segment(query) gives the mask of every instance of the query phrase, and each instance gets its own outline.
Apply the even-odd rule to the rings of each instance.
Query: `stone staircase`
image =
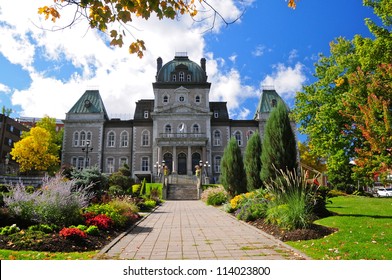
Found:
[[[175,174],[174,176],[173,174],[169,176],[167,192],[167,200],[199,200],[198,196],[197,181],[195,176],[179,175]]]

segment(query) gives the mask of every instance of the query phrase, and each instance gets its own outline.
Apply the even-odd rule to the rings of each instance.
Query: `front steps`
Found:
[[[198,200],[198,190],[196,185],[177,185],[179,184],[173,185],[173,184],[168,186],[167,193],[167,200]]]

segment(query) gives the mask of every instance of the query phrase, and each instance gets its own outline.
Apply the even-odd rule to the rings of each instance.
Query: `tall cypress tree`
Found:
[[[220,180],[224,187],[231,197],[246,192],[246,177],[244,169],[243,160],[240,149],[235,138],[231,138],[229,142],[224,151],[221,163],[221,173]]]
[[[262,166],[260,174],[261,181],[268,181],[276,178],[276,169],[286,171],[292,171],[297,169],[297,153],[295,136],[291,126],[287,108],[285,104],[281,101],[279,101],[276,108],[272,111],[266,123],[262,145],[263,146],[261,157]]]
[[[260,135],[257,130],[251,137],[248,142],[245,152],[244,159],[244,164],[247,181],[247,189],[249,192],[259,188],[262,186],[262,182],[260,178],[261,164],[261,159],[262,145]]]

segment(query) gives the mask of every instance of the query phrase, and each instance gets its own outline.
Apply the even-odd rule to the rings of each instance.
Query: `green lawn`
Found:
[[[0,250],[0,260],[91,260],[99,251],[80,252],[64,253],[58,252],[54,253],[50,252],[26,251],[18,251],[4,250]]]
[[[392,198],[376,198],[353,196],[344,196],[331,199],[333,203],[327,205],[329,210],[337,213],[337,215],[318,220],[316,223],[322,225],[339,229],[339,231],[322,239],[293,242],[287,242],[287,244],[302,251],[310,257],[314,259],[333,259],[356,260],[360,259],[383,260],[392,260]]]

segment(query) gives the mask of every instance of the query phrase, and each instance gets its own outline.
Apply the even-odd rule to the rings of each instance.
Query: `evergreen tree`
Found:
[[[220,180],[224,187],[231,197],[246,192],[246,176],[244,168],[243,161],[240,149],[235,138],[231,138],[231,139],[225,149],[224,152],[221,163],[221,173]]]
[[[262,145],[263,149],[261,155],[262,169],[261,167],[260,177],[262,181],[267,181],[276,178],[276,170],[289,171],[294,171],[297,167],[297,153],[295,137],[291,126],[287,108],[285,104],[281,101],[279,101],[277,106],[271,113],[266,123]]]
[[[248,142],[245,152],[244,159],[244,164],[247,182],[247,190],[252,191],[261,187],[262,186],[262,182],[260,178],[261,164],[261,159],[262,145],[260,135],[257,130],[251,137]]]

